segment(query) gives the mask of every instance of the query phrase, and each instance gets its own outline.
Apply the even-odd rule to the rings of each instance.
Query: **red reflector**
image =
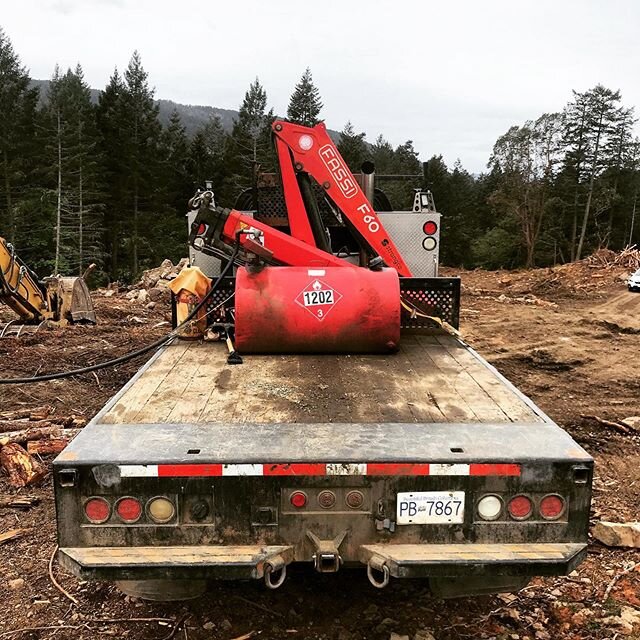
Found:
[[[121,519],[126,522],[135,522],[140,518],[142,511],[142,506],[138,499],[127,497],[119,500],[116,506],[116,511]]]
[[[104,498],[91,498],[85,503],[84,508],[86,516],[91,522],[98,523],[104,522],[109,518],[110,512],[110,505]]]
[[[206,225],[203,223],[202,222],[199,226],[197,233],[197,235],[202,235],[205,233],[206,229]]]
[[[532,503],[530,499],[523,495],[513,497],[508,505],[508,509],[511,516],[516,519],[526,519],[532,514]]]
[[[428,235],[432,235],[436,234],[438,227],[436,222],[432,221],[428,221],[424,223],[423,228],[424,233]]]
[[[554,519],[558,517],[563,513],[565,505],[564,499],[557,495],[547,495],[540,501],[540,513],[543,518],[548,519]]]
[[[300,491],[295,491],[297,492],[292,493],[290,497],[290,501],[293,506],[297,508],[301,508],[305,506],[307,502],[307,497],[305,493]]]

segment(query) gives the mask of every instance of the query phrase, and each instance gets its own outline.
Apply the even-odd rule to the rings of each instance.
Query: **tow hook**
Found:
[[[323,573],[334,573],[339,570],[343,562],[342,558],[339,552],[339,548],[349,531],[345,530],[332,540],[322,540],[310,531],[307,531],[307,536],[311,541],[315,547],[315,551],[312,557],[316,571]]]
[[[279,554],[270,558],[265,562],[264,573],[264,579],[266,587],[273,590],[277,589],[283,585],[287,575],[287,566],[284,560]]]
[[[386,559],[378,555],[373,555],[367,564],[367,576],[370,582],[375,588],[382,589],[386,587],[389,583],[390,577],[390,570],[386,563]],[[382,574],[382,579],[379,579],[379,574]]]

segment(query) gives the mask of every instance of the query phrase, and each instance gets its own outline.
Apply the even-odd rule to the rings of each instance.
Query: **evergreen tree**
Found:
[[[367,148],[367,144],[365,141],[365,133],[356,133],[352,123],[349,120],[341,132],[339,141],[337,147],[340,153],[352,172],[359,172],[362,164],[369,154]]]
[[[376,172],[382,174],[389,174],[394,172],[394,150],[391,144],[380,134],[376,139],[375,143],[371,147],[371,158],[374,163]]]
[[[224,162],[227,139],[219,116],[212,116],[208,122],[196,133],[191,142],[189,149],[189,168],[190,178],[194,187],[202,187],[208,179],[212,181],[217,200],[221,202],[226,202],[226,193],[225,184],[226,174]]]
[[[105,207],[104,216],[105,238],[105,251],[108,257],[108,270],[111,280],[117,280],[121,275],[121,253],[124,249],[125,232],[127,215],[127,187],[128,177],[123,165],[126,141],[125,130],[125,113],[124,96],[126,87],[116,68],[105,89],[100,96],[97,111],[97,120],[99,135],[100,152],[103,159],[103,169],[105,188]]]
[[[37,156],[34,127],[36,106],[38,95],[37,89],[29,90],[29,77],[6,34],[0,28],[0,232],[14,245],[19,239],[19,212],[22,205],[32,193],[33,184],[30,179]]]
[[[55,249],[54,272],[76,272],[81,275],[89,262],[101,263],[103,255],[101,239],[102,229],[102,205],[100,201],[99,167],[97,149],[97,133],[94,108],[91,103],[89,88],[84,81],[82,69],[79,64],[74,71],[69,70],[62,76],[57,67],[51,81],[47,104],[43,114],[50,136],[47,146],[55,176],[51,176],[55,198]]]
[[[609,205],[609,195],[603,192],[597,193],[597,178],[602,174],[605,167],[606,155],[604,151],[608,136],[620,120],[621,114],[619,103],[621,99],[620,93],[598,85],[584,94],[575,94],[576,103],[583,106],[582,135],[581,139],[584,156],[583,164],[586,174],[584,188],[586,195],[579,237],[575,254],[576,260],[581,258],[587,235],[587,229],[590,218],[593,214],[592,208],[595,203],[598,209],[607,209]]]
[[[189,173],[189,143],[178,112],[174,109],[170,117],[168,125],[163,131],[161,137],[161,154],[163,166],[164,183],[167,195],[166,203],[175,214],[183,215],[186,209],[188,199],[193,195],[190,184],[191,180]]]
[[[230,188],[234,195],[238,195],[239,191],[250,186],[255,187],[258,170],[266,171],[275,169],[275,159],[271,142],[271,131],[270,126],[274,119],[273,110],[266,112],[267,102],[267,94],[257,77],[249,88],[239,109],[238,118],[235,122],[226,150],[226,162],[228,169]]]
[[[307,67],[291,96],[287,112],[287,116],[288,120],[310,127],[316,125],[320,121],[318,117],[323,106],[318,89],[313,82],[312,75],[309,67]]]
[[[125,84],[122,107],[123,123],[123,167],[127,173],[127,204],[130,216],[129,233],[131,276],[136,277],[140,270],[142,256],[148,261],[153,259],[159,248],[151,243],[155,220],[153,214],[157,209],[158,200],[164,185],[158,182],[159,170],[159,151],[161,127],[158,118],[158,108],[154,101],[154,91],[149,86],[147,72],[143,69],[139,53],[135,51],[124,74]]]

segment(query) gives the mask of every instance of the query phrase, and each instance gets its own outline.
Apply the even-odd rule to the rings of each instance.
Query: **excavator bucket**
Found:
[[[57,293],[59,316],[61,323],[68,322],[72,324],[83,323],[96,324],[96,316],[89,290],[84,280],[79,277],[58,277]]]

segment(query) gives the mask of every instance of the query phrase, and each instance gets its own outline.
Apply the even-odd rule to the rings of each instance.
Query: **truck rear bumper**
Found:
[[[81,579],[116,580],[164,579],[261,579],[269,568],[276,572],[293,561],[293,546],[274,546],[244,545],[234,546],[97,547],[61,548],[58,555],[61,565]]]
[[[389,575],[396,578],[447,577],[485,575],[533,576],[538,575],[563,575],[571,572],[585,557],[587,550],[587,543],[526,543],[520,544],[387,544],[362,545],[359,551],[359,561],[378,571],[388,570]]]
[[[82,579],[115,580],[165,579],[261,579],[270,569],[276,572],[294,560],[293,546],[272,546],[244,545],[238,546],[92,547],[64,548],[59,549],[59,562],[68,570]],[[562,575],[570,572],[581,562],[586,554],[587,545],[579,543],[533,543],[529,544],[385,544],[362,545],[359,550],[359,560],[371,569],[384,572],[395,578],[413,578],[491,575],[527,576],[540,575]]]

